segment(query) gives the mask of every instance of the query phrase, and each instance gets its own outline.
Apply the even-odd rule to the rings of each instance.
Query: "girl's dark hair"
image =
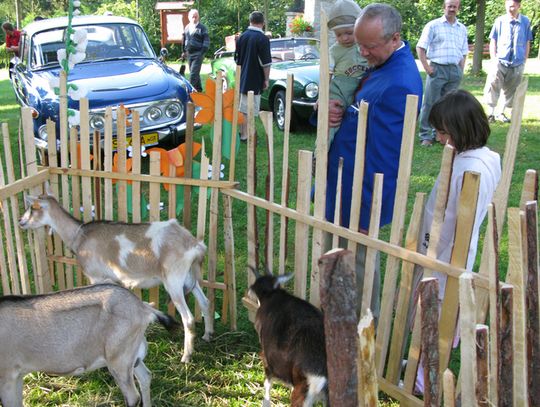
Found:
[[[458,153],[465,151],[482,147],[486,144],[490,133],[490,128],[488,119],[481,104],[470,92],[463,90],[452,90],[436,102],[432,108],[429,117],[429,121],[432,127],[438,130],[446,132],[451,138]]]

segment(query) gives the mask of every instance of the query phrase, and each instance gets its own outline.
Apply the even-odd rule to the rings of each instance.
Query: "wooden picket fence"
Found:
[[[405,115],[397,194],[389,241],[380,240],[378,226],[383,178],[376,179],[369,234],[327,222],[324,218],[328,122],[328,80],[320,82],[320,103],[315,154],[317,166],[312,180],[312,151],[300,151],[297,157],[289,157],[289,128],[293,77],[288,76],[286,122],[282,153],[269,149],[268,189],[265,198],[256,194],[255,182],[262,169],[256,167],[256,141],[252,98],[248,102],[247,191],[240,190],[235,179],[236,156],[232,155],[227,180],[220,180],[218,170],[208,179],[208,159],[203,147],[200,178],[191,177],[194,107],[189,104],[184,176],[177,177],[177,168],[167,162],[167,153],[158,149],[150,152],[148,173],[143,173],[138,116],[133,112],[131,171],[127,170],[125,111],[116,107],[118,156],[113,155],[113,108],[107,108],[103,149],[98,148],[100,135],[89,133],[87,101],[81,100],[81,127],[68,129],[65,100],[62,109],[60,129],[60,157],[51,139],[46,165],[38,166],[34,144],[31,111],[22,108],[23,137],[19,154],[11,151],[7,125],[2,125],[5,156],[0,158],[0,286],[2,294],[41,293],[82,285],[86,282],[78,266],[57,235],[47,237],[44,230],[25,232],[16,227],[26,194],[41,194],[47,181],[66,210],[86,221],[101,219],[137,222],[177,217],[177,189],[184,188],[184,208],[181,221],[209,246],[203,283],[213,311],[218,304],[215,292],[222,291],[221,320],[236,330],[237,304],[233,206],[238,200],[247,204],[247,269],[261,265],[280,274],[294,269],[294,293],[325,309],[329,295],[337,297],[363,290],[362,319],[348,349],[350,366],[337,366],[348,379],[347,384],[330,375],[331,405],[375,405],[380,390],[406,406],[437,405],[454,406],[458,396],[462,405],[534,405],[539,398],[540,359],[537,210],[538,176],[535,170],[526,172],[520,208],[507,208],[527,84],[526,79],[518,89],[504,155],[502,177],[491,206],[478,273],[464,273],[479,182],[478,174],[467,174],[464,182],[453,254],[449,265],[435,259],[432,247],[425,256],[417,252],[425,194],[417,194],[409,224],[405,225],[417,112],[417,98],[409,95]],[[343,269],[349,277],[354,268],[353,254],[359,244],[367,246],[364,286],[356,288],[352,283],[329,293],[327,280]],[[447,199],[445,186],[451,177],[453,150],[447,147],[444,154],[431,239],[437,241]],[[386,257],[381,312],[376,328],[368,313],[377,252]],[[222,112],[221,75],[216,86],[212,168],[219,169],[221,161]],[[361,185],[368,105],[360,105],[354,186]],[[507,212],[510,262],[506,282],[499,281],[498,242],[504,228]],[[448,369],[458,318],[461,332],[459,382]],[[425,278],[420,287],[421,306],[413,303],[413,270],[416,264],[424,269]],[[428,277],[435,271],[449,276],[439,316],[436,281]],[[427,375],[424,399],[414,395],[415,378],[421,360]],[[275,197],[274,156],[277,152],[283,156],[281,196]],[[361,199],[359,190],[353,193],[351,225],[357,225]],[[269,147],[273,145],[272,115],[261,113]],[[166,302],[157,289],[139,293],[144,299],[162,305]],[[266,211],[266,230],[262,234],[257,229],[257,211]],[[241,300],[252,316],[257,303],[247,295]],[[338,245],[339,237],[347,240],[347,251],[325,253]],[[296,181],[296,203],[288,202],[288,185]],[[322,55],[321,78],[329,78],[328,59]],[[329,347],[329,372],[335,371],[335,348]],[[289,172],[289,161],[298,159],[297,180]],[[327,326],[340,327],[332,319],[334,310],[326,309]],[[196,225],[190,217],[192,201],[197,201]],[[418,306],[413,323],[408,322],[408,308]],[[289,235],[294,239],[294,252],[288,252]],[[48,122],[48,134],[55,134],[55,123]],[[313,182],[316,188],[312,210],[310,196]],[[14,161],[20,161],[21,174],[16,174]],[[320,49],[329,49],[324,34]],[[264,249],[264,263],[258,257],[261,245]],[[235,94],[234,108],[237,112],[239,93]],[[346,400],[335,401],[340,394],[347,394]],[[141,196],[148,196],[148,212]],[[237,125],[235,116],[232,128],[235,135]],[[248,285],[254,276],[247,271]],[[60,80],[65,92],[65,77]]]

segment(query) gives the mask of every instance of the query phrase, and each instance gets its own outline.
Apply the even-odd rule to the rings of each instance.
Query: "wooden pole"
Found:
[[[194,117],[194,112],[195,108],[193,102],[188,102],[187,106],[186,117],[185,151],[184,164],[184,178],[192,178],[193,150]],[[183,223],[184,227],[189,230],[191,229],[191,196],[192,191],[191,186],[185,184],[184,189]]]
[[[344,407],[354,407],[358,406],[357,395],[358,382],[357,369],[357,328],[356,309],[357,305],[356,290],[350,288],[355,286],[354,254],[346,250],[339,249],[328,252],[319,259],[320,272],[322,276],[320,288],[321,307],[324,313],[324,323],[326,343],[329,397],[330,405]]]
[[[443,375],[443,383],[444,403],[444,407],[455,407],[455,379],[453,374],[450,369],[446,369]]]
[[[418,96],[414,95],[407,95],[400,153],[400,158],[394,207],[393,212],[389,242],[398,245],[402,244],[406,212],[414,145],[416,138],[416,121],[418,105]],[[382,302],[377,334],[378,360],[378,369],[379,375],[383,375],[384,363],[388,350],[388,345],[390,334],[391,318],[397,283],[397,278],[399,270],[399,260],[389,256],[387,262],[383,287],[382,288]]]
[[[521,197],[520,202],[520,207],[523,208],[527,201],[531,201],[538,200],[538,190],[539,186],[538,179],[538,172],[532,169],[528,169],[525,174],[523,184]]]
[[[527,327],[527,346],[529,358],[528,369],[529,404],[532,406],[537,404],[540,399],[540,384],[538,380],[540,376],[540,351],[539,286],[539,262],[538,239],[538,209],[536,201],[528,201],[525,206],[526,235],[527,273],[526,303]]]
[[[320,62],[319,73],[320,71],[319,88],[319,100],[317,124],[317,134],[315,154],[316,158],[315,181],[314,216],[318,219],[325,220],[327,170],[328,137],[329,125],[328,119],[329,107],[329,80],[330,76],[328,52],[329,49],[327,27],[327,17],[325,11],[321,10]],[[312,238],[312,260],[310,290],[310,302],[317,306],[320,304],[320,297],[318,259],[324,251],[324,246],[326,238],[322,230],[314,228]]]
[[[513,320],[512,299],[512,286],[503,283],[500,289],[500,322],[498,334],[500,338],[499,367],[499,376],[500,380],[499,387],[499,406],[508,407],[513,407],[513,354],[512,331]]]
[[[294,290],[295,295],[306,300],[307,288],[307,283],[309,244],[309,226],[297,221],[295,231],[295,260],[294,269],[295,273]],[[312,174],[311,172],[313,156],[311,152],[301,149],[298,153],[298,170],[296,210],[305,214],[309,214],[311,201],[310,200]]]
[[[428,278],[421,281],[419,289],[420,293],[422,329],[422,362],[424,373],[424,406],[429,406],[438,407],[440,404],[439,400],[440,394],[439,363],[439,354],[438,345],[439,335],[438,322],[439,310],[438,299],[439,295],[438,280],[435,278]]]
[[[475,406],[477,398],[476,393],[477,371],[476,366],[477,357],[476,352],[476,319],[475,301],[472,282],[472,275],[469,273],[464,273],[459,280],[459,299],[461,307],[459,315],[461,340],[460,367],[461,391],[461,401],[463,406]]]
[[[338,168],[336,188],[335,206],[334,213],[334,225],[340,226],[341,222],[341,210],[342,188],[343,162],[344,162],[343,157],[340,157],[338,163]],[[332,248],[339,248],[339,235],[333,235],[332,240]]]
[[[488,205],[488,222],[484,239],[487,241],[485,249],[489,251],[489,255],[486,258],[490,261],[485,265],[486,271],[489,271],[489,303],[490,329],[492,333],[490,337],[490,368],[491,372],[489,386],[489,397],[491,405],[498,405],[498,388],[500,380],[499,377],[499,359],[500,339],[498,334],[499,328],[499,294],[498,260],[498,239],[496,215],[494,204]]]
[[[292,73],[287,75],[286,95],[285,118],[284,138],[283,142],[282,169],[281,199],[280,201],[282,206],[286,207],[288,206],[289,184],[290,175],[289,166],[289,142],[290,128],[291,112],[293,85],[294,83]],[[288,218],[284,216],[280,216],[280,236],[279,259],[278,269],[280,275],[284,274],[285,272],[287,257],[287,235]]]
[[[238,117],[241,114],[238,109],[240,97],[240,86],[235,86],[234,90],[233,109],[234,114],[233,115],[232,127],[231,154],[229,173],[229,180],[232,181],[235,179],[236,147],[237,139]],[[241,67],[237,64],[235,75],[235,83],[238,84],[240,83],[240,77]],[[246,119],[244,116],[244,120]]]

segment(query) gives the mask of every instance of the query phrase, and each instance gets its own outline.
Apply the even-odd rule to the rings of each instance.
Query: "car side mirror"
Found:
[[[162,60],[165,60],[168,56],[169,54],[167,49],[165,48],[161,48],[160,52],[160,56]]]

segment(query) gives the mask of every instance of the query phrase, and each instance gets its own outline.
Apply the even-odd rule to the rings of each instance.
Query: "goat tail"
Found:
[[[159,323],[167,329],[171,333],[175,333],[179,331],[181,324],[174,318],[156,309],[149,304],[145,303],[148,309],[150,309],[154,317],[154,321]]]

